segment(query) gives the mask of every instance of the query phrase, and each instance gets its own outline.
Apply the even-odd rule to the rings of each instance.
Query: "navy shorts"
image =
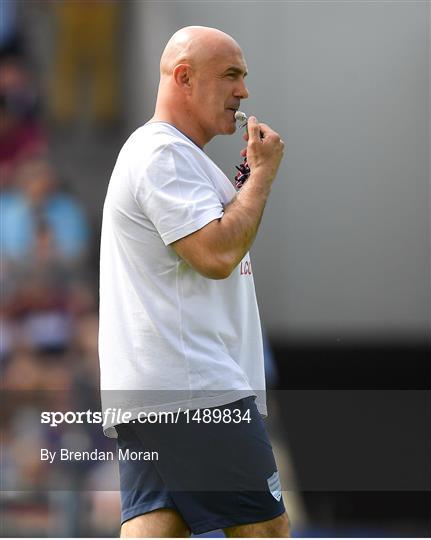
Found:
[[[273,519],[285,511],[282,498],[280,482],[272,449],[263,421],[254,402],[254,397],[248,397],[230,404],[180,413],[176,422],[143,423],[136,420],[130,423],[117,425],[121,493],[122,523],[135,517],[160,508],[171,508],[177,510],[194,535],[228,527]],[[139,452],[151,460],[137,459]]]

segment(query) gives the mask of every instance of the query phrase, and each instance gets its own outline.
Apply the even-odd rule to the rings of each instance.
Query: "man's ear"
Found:
[[[191,88],[191,83],[192,71],[190,65],[186,64],[179,64],[174,68],[173,72],[173,76],[176,84],[186,90]]]

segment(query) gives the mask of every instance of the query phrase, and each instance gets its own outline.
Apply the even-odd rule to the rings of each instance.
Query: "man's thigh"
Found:
[[[123,523],[121,530],[121,538],[147,538],[151,537],[168,538],[182,538],[190,536],[190,530],[178,512],[172,509],[158,509],[151,512],[137,516]]]
[[[290,538],[290,524],[288,516],[285,511],[283,514],[273,519],[266,521],[250,524],[236,526],[225,528],[224,531],[227,537],[257,538],[261,537],[274,538]]]

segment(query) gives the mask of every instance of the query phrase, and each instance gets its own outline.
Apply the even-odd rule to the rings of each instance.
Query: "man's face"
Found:
[[[235,132],[236,126],[234,114],[240,108],[240,100],[248,97],[248,92],[244,80],[247,73],[247,67],[241,51],[238,47],[231,45],[219,52],[209,61],[195,70],[195,83],[191,97],[191,111],[194,116],[193,121],[197,122],[202,133],[207,141],[211,140],[216,134],[231,134]]]

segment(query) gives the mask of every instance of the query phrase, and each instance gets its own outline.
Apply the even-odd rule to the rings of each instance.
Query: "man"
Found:
[[[120,451],[157,450],[161,459],[151,462],[120,461],[122,504],[122,537],[179,537],[222,528],[229,537],[288,537],[289,521],[283,505],[277,469],[261,416],[266,414],[261,330],[248,251],[254,240],[270,190],[283,154],[283,142],[277,133],[251,116],[248,122],[247,147],[241,153],[247,157],[252,174],[239,192],[202,150],[215,135],[235,133],[235,112],[248,94],[244,81],[248,70],[241,50],[233,38],[218,30],[204,27],[185,27],[174,34],[162,54],[158,95],[154,117],[130,136],[119,155],[110,182],[104,208],[101,255],[100,336],[101,379],[103,408],[126,408],[131,414],[132,423],[113,421],[105,424],[106,435],[117,436]],[[175,422],[148,423],[150,413],[175,412]]]

